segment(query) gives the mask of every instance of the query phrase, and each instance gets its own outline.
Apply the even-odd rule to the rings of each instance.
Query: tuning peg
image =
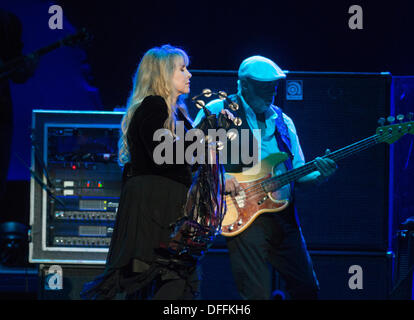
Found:
[[[219,91],[218,93],[219,99],[223,100],[227,98],[227,93],[223,91]]]
[[[398,127],[398,132],[401,132],[402,130],[402,124],[401,126],[403,119],[404,121],[404,115],[400,114],[398,114],[396,118],[399,122],[400,124]]]
[[[379,117],[378,123],[380,126],[384,126],[386,120],[384,119],[386,118],[381,117],[380,119]]]
[[[212,91],[210,89],[206,88],[202,90],[202,94],[206,97],[208,98],[211,97],[212,93]]]
[[[395,121],[395,117],[393,116],[389,116],[388,118],[387,116],[387,120],[389,123],[393,123]]]
[[[233,123],[237,126],[241,126],[242,122],[241,118],[237,117],[235,119],[234,117]]]
[[[237,111],[239,109],[239,105],[235,102],[233,102],[229,104],[229,108],[233,111]]]
[[[195,103],[196,107],[200,109],[201,109],[205,106],[205,102],[202,100],[197,100]]]
[[[404,115],[400,114],[398,116],[397,114],[397,119],[400,123],[401,122],[404,120]]]

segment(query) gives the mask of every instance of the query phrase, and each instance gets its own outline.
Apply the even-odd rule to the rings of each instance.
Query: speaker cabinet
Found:
[[[241,298],[239,294],[232,274],[230,261],[227,249],[213,249],[206,254],[201,261],[201,299],[206,300],[240,300]]]
[[[384,253],[342,251],[310,251],[315,271],[320,287],[318,298],[321,300],[383,300],[388,299],[391,282],[392,262],[392,255]],[[232,277],[230,262],[227,250],[213,250],[208,252],[202,263],[202,272],[203,278],[201,290],[203,299],[218,300],[224,300],[241,299],[237,291],[233,276]],[[275,294],[274,299],[289,299],[289,295],[286,291],[283,279],[275,272],[273,290]]]
[[[350,252],[310,251],[315,270],[320,286],[319,299],[324,300],[387,300],[391,284],[392,260],[392,255],[388,253]]]
[[[339,168],[329,181],[321,186],[297,192],[296,203],[304,235],[310,249],[361,250],[386,250],[389,246],[390,219],[389,212],[389,145],[380,144],[354,154],[338,163]],[[375,134],[378,118],[390,116],[390,100],[391,78],[390,74],[346,74],[324,73],[303,73],[295,72],[288,75],[281,105],[285,113],[293,119],[306,160],[309,161],[324,154],[327,148],[334,151]]]

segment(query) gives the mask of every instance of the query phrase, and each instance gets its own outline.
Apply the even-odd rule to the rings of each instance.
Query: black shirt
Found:
[[[158,175],[166,177],[190,187],[192,182],[192,175],[191,166],[184,161],[184,164],[176,164],[175,151],[173,152],[174,156],[174,164],[157,164],[154,160],[154,150],[160,142],[154,140],[154,133],[159,129],[163,129],[165,120],[168,118],[168,108],[164,99],[159,96],[148,96],[142,102],[135,112],[130,122],[127,134],[128,144],[130,155],[130,166],[132,175]],[[184,116],[181,111],[177,110],[177,120],[184,121],[185,127],[185,132],[192,128],[191,124]],[[126,166],[125,170],[128,170],[128,166]]]

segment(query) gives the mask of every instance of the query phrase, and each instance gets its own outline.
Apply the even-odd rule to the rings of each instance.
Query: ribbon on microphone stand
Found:
[[[184,209],[184,215],[171,225],[173,231],[171,235],[171,241],[162,250],[168,250],[170,255],[186,256],[189,258],[200,259],[212,244],[216,236],[220,234],[223,219],[226,212],[225,193],[225,173],[223,164],[220,163],[219,151],[215,141],[209,142],[207,137],[208,129],[228,129],[232,123],[225,115],[221,113],[217,116],[211,113],[208,109],[203,106],[205,117],[196,128],[200,130],[204,133],[205,141],[205,159],[204,163],[198,165],[197,170],[193,178],[193,182],[189,190],[186,203]]]

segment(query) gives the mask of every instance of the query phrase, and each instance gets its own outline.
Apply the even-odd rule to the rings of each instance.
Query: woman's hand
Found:
[[[235,116],[228,110],[227,109],[223,109],[220,112],[219,116],[218,114],[218,128],[222,128],[226,130],[228,130],[234,123]]]
[[[233,122],[235,118],[233,114],[227,109],[222,109],[220,113],[221,113],[227,117],[227,118]]]

